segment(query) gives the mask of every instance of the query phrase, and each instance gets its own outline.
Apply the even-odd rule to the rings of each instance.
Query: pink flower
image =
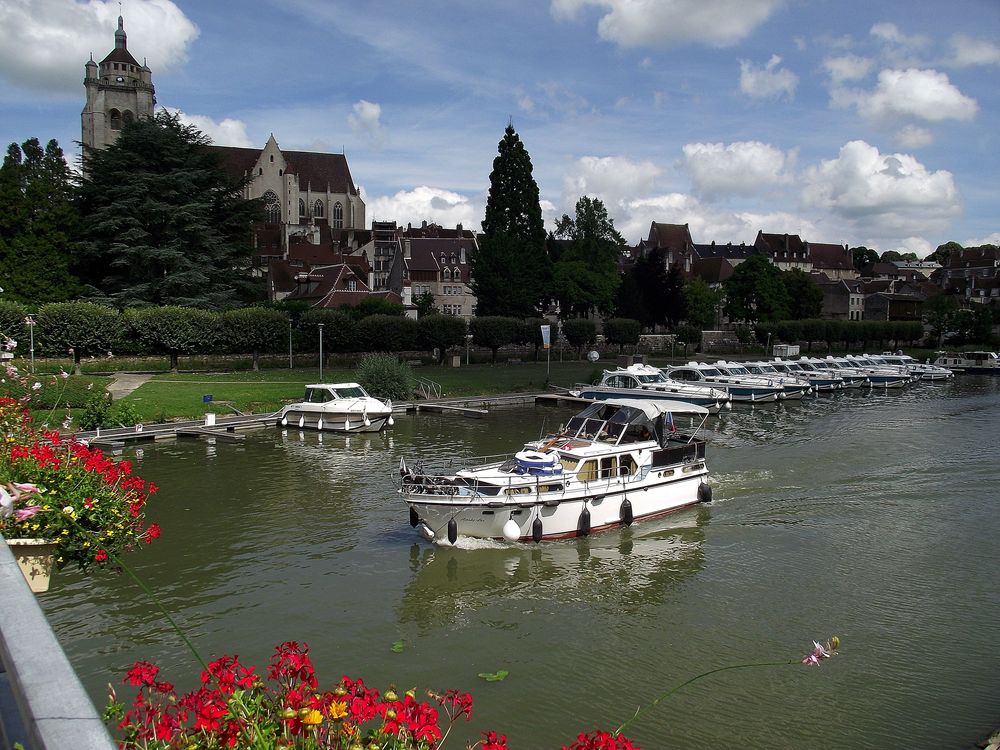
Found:
[[[34,483],[23,483],[13,482],[12,484],[13,488],[17,490],[22,494],[26,494],[39,493],[39,489]]]
[[[824,645],[814,641],[813,643],[814,647],[811,652],[802,657],[800,663],[809,666],[818,666],[822,660],[831,658],[836,652],[839,647],[840,642],[838,636],[832,636],[830,640]]]
[[[42,510],[41,506],[34,505],[25,507],[25,508],[14,511],[14,516],[19,523],[29,519]]]

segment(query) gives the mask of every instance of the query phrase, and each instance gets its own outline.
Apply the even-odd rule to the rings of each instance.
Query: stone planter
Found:
[[[44,539],[23,539],[18,538],[6,540],[8,546],[15,558],[25,578],[33,592],[40,593],[48,590],[51,576],[54,570],[55,557],[57,546],[56,542]]]

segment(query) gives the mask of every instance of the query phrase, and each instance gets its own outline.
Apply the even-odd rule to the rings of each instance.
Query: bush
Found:
[[[357,325],[357,332],[359,347],[362,351],[389,352],[412,351],[418,347],[418,322],[410,318],[391,315],[378,314],[369,316],[359,321]]]
[[[177,306],[164,306],[126,310],[123,316],[124,324],[128,334],[139,339],[153,351],[168,354],[170,358],[170,370],[175,373],[178,368],[177,362],[179,354],[188,354],[211,349],[218,341],[221,324],[221,314],[204,310]]]
[[[579,355],[585,346],[592,345],[596,340],[596,326],[594,322],[588,319],[577,318],[567,320],[562,323],[562,332],[571,346],[575,348]]]
[[[6,336],[19,343],[18,349],[23,352],[29,349],[27,342],[29,338],[24,321],[28,314],[27,309],[19,303],[7,301],[0,301],[0,337]]]
[[[92,395],[85,404],[83,413],[79,418],[79,426],[85,430],[94,430],[109,426],[112,403],[110,394],[106,392],[100,392]]]
[[[111,411],[110,418],[110,422],[115,426],[130,427],[139,423],[140,419],[139,413],[133,403],[129,401],[120,401],[115,403]]]
[[[405,400],[412,397],[416,381],[412,370],[409,365],[388,354],[366,354],[361,359],[356,369],[356,379],[370,395],[380,398],[396,400]]]
[[[323,345],[324,353],[330,352],[343,353],[357,350],[358,345],[357,324],[354,318],[342,311],[330,309],[311,309],[300,316],[297,327],[301,334],[301,347],[308,351],[319,352],[319,324],[323,324]]]
[[[252,370],[259,371],[259,357],[261,352],[269,353],[281,350],[286,345],[290,327],[290,320],[286,312],[260,307],[248,307],[228,311],[222,314],[222,340],[225,346],[234,353],[252,353]]]
[[[539,349],[543,346],[541,330],[541,325],[551,325],[551,332],[550,344],[554,337],[555,326],[552,326],[549,320],[538,318],[530,318],[520,322],[515,333],[515,338],[514,343],[521,345],[530,345],[534,347],[534,361],[538,360]]]

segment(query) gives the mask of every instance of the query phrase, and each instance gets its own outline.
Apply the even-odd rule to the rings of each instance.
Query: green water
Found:
[[[512,749],[558,748],[584,729],[613,728],[668,688],[704,671],[729,664],[798,658],[816,640],[839,634],[843,652],[820,667],[730,671],[697,682],[642,716],[626,733],[644,748],[969,748],[1000,724],[1000,675],[995,654],[1000,637],[1000,517],[996,487],[1000,472],[1000,379],[965,375],[948,384],[919,384],[899,393],[847,393],[753,408],[742,405],[707,426],[715,502],[657,521],[578,540],[523,546],[479,541],[468,548],[434,548],[416,537],[392,482],[400,459],[487,454],[513,449],[566,419],[572,411],[544,407],[497,410],[484,420],[428,415],[400,418],[386,434],[348,437],[267,429],[238,444],[193,441],[147,445],[135,458],[137,472],[161,486],[150,513],[163,527],[163,539],[130,558],[135,570],[156,592],[206,658],[232,652],[262,668],[277,642],[308,641],[321,683],[334,684],[342,674],[364,677],[368,684],[468,689],[475,697],[473,720],[448,741],[456,749],[488,728],[507,732]],[[130,579],[102,573],[88,580],[63,571],[41,602],[85,685],[100,706],[106,689],[136,659],[152,659],[180,688],[194,687],[199,666]],[[485,683],[478,672],[510,671],[504,682]]]

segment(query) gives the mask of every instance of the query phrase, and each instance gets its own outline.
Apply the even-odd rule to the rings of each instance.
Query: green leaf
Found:
[[[479,677],[489,682],[503,681],[510,673],[506,670],[498,670],[497,672],[491,673],[484,672],[477,675]]]
[[[392,644],[391,648],[392,652],[397,653],[401,653],[404,648],[404,644],[402,640],[398,640]]]

